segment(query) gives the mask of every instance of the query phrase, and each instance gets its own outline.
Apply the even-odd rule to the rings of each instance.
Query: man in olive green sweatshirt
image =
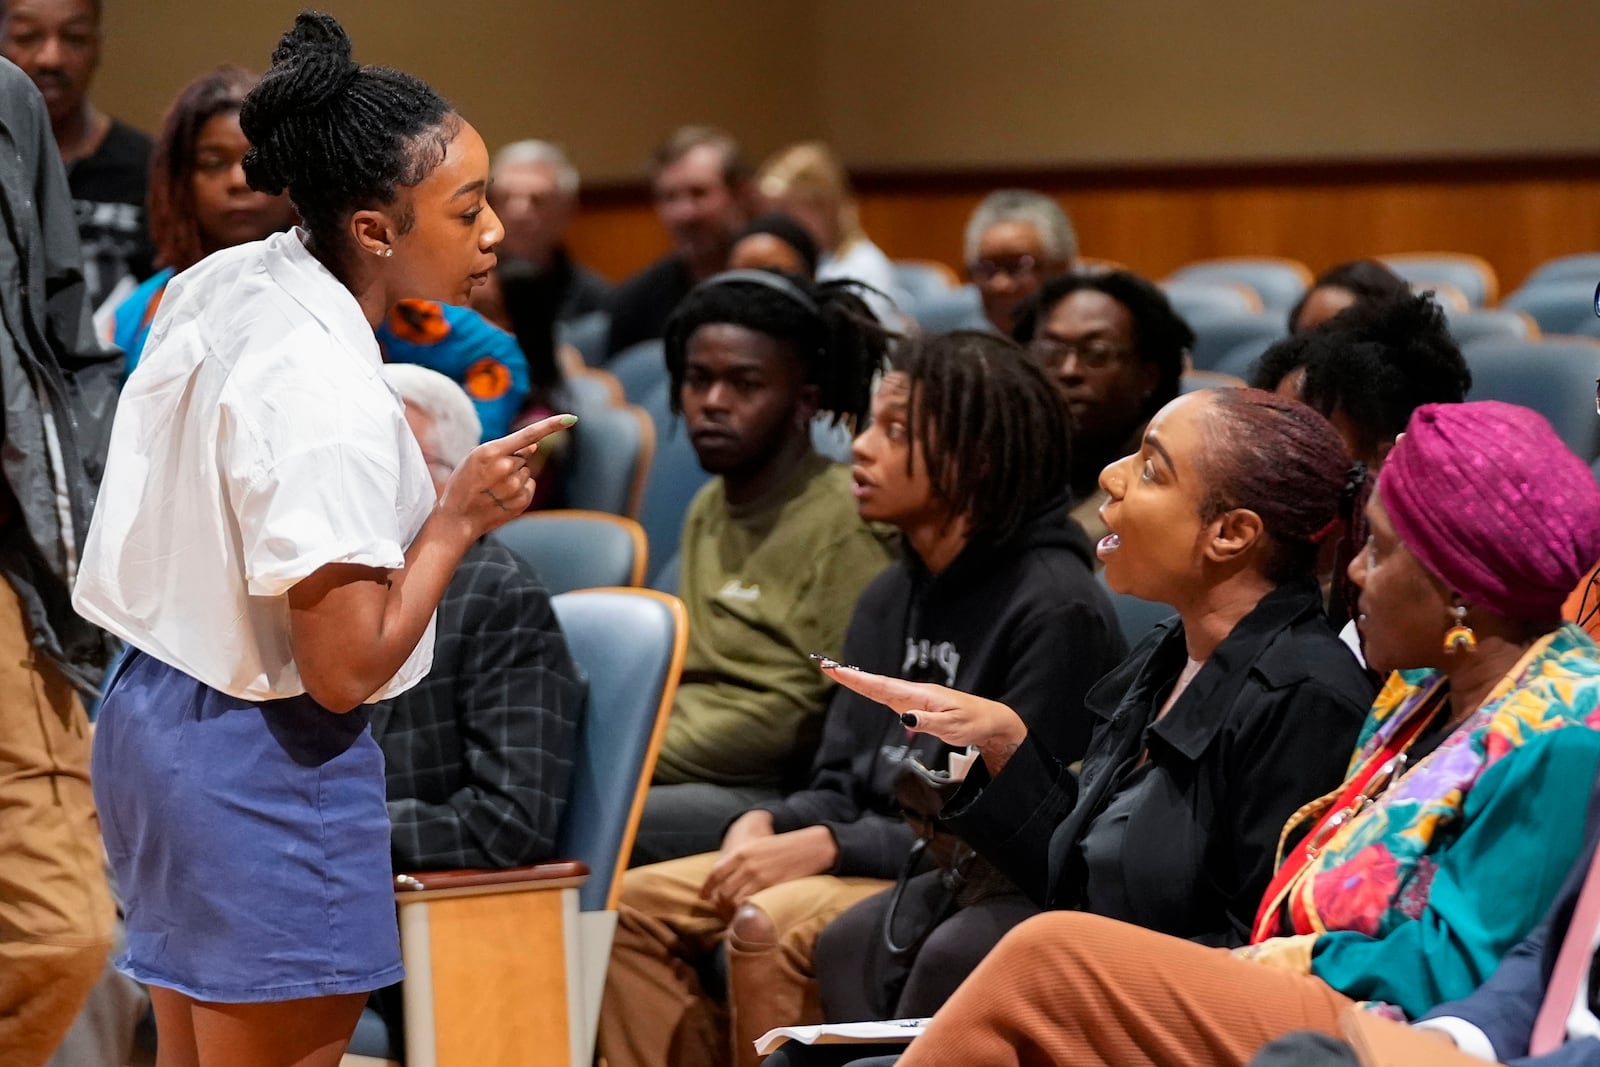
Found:
[[[885,355],[886,336],[871,326],[870,312],[848,287],[822,286],[789,275],[732,270],[698,285],[669,320],[665,342],[674,400],[702,466],[716,477],[697,494],[686,516],[681,551],[680,593],[689,613],[689,643],[684,670],[632,857],[634,866],[716,849],[728,821],[760,802],[775,799],[806,773],[832,685],[807,658],[809,653],[837,656],[855,600],[891,557],[879,535],[857,515],[848,468],[819,456],[811,446],[810,426],[819,411],[859,421],[870,403],[870,384]]]

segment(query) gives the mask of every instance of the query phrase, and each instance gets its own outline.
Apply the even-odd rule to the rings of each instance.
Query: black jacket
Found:
[[[1065,504],[1048,509],[1003,546],[970,545],[941,574],[931,576],[912,553],[870,583],[859,600],[842,648],[845,661],[870,671],[916,681],[928,681],[1005,702],[1022,716],[1040,742],[1069,762],[1081,755],[1090,729],[1083,708],[1084,694],[1123,654],[1125,646],[1107,598],[1093,578],[1091,549],[1082,532],[1065,521]],[[893,786],[904,760],[913,752],[931,769],[944,768],[951,747],[928,735],[911,735],[885,707],[840,687],[832,697],[809,787],[761,808],[772,812],[779,833],[819,824],[829,826],[839,845],[839,859],[833,874],[895,878],[915,838],[893,805]]]
[[[3,447],[0,451],[0,514],[0,573],[14,587],[24,606],[34,647],[54,661],[74,684],[87,691],[97,688],[109,648],[104,635],[71,610],[70,592],[106,452],[123,359],[115,349],[105,350],[97,343],[90,318],[73,204],[42,98],[24,73],[8,62],[0,59],[0,309],[0,398],[3,402]]]
[[[1274,866],[1281,830],[1294,810],[1340,784],[1376,686],[1325,622],[1318,587],[1308,579],[1272,591],[1220,644],[1165,717],[1152,721],[1187,660],[1182,624],[1175,618],[1158,626],[1085,699],[1096,726],[1079,776],[1031,738],[992,780],[980,762],[943,812],[944,820],[1044,908],[1084,908],[1087,889],[1082,841],[1146,746],[1151,765],[1145,790],[1125,827],[1117,892],[1128,902],[1127,913],[1109,916],[1162,932],[1214,944],[1243,944]]]
[[[660,259],[623,281],[610,295],[610,319],[606,351],[606,359],[639,342],[662,337],[666,321],[695,284],[696,280],[687,262],[674,252]]]

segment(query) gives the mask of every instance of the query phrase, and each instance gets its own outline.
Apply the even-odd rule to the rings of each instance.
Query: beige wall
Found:
[[[635,178],[652,142],[679,121],[719,121],[743,135],[756,155],[794,138],[826,134],[855,166],[962,168],[1079,163],[1594,151],[1600,103],[1600,6],[1568,0],[1098,0],[497,0],[476,4],[430,0],[323,0],[355,37],[358,58],[401,66],[435,82],[494,143],[537,134],[564,142],[589,178]],[[107,5],[107,52],[96,94],[102,105],[149,129],[180,84],[210,64],[226,60],[264,67],[273,42],[301,4],[296,0],[117,0]]]
[[[930,5],[916,0],[822,0],[820,66],[829,134],[856,166],[1002,165],[1077,162],[1287,158],[1594,150],[1600,109],[1600,6],[1575,0],[1081,0],[994,0]]]
[[[486,0],[318,0],[108,0],[105,55],[93,95],[100,105],[146,129],[154,129],[168,101],[187,80],[218,62],[238,62],[262,71],[278,38],[302,7],[314,6],[340,17],[355,42],[357,59],[400,67],[433,83],[481,130],[491,147],[519,137],[540,136],[563,143],[588,177],[637,179],[651,148],[667,130],[684,121],[714,122],[743,133],[754,153],[769,151],[794,138],[816,135],[813,12],[807,0]]]

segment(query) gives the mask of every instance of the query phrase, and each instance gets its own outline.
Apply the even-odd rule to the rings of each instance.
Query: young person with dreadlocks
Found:
[[[849,283],[823,283],[761,270],[733,270],[714,276],[696,287],[669,319],[664,337],[673,408],[681,417],[701,466],[714,477],[696,496],[686,514],[681,543],[680,593],[689,613],[690,633],[685,665],[632,856],[634,866],[715,850],[729,819],[803,781],[831,684],[808,662],[808,653],[837,654],[850,607],[891,556],[879,536],[855,514],[848,469],[821,456],[811,446],[811,422],[821,412],[853,425],[867,414],[872,378],[883,365],[889,341]]]
[[[842,657],[897,678],[936,681],[1007,701],[1028,719],[1043,744],[1068,763],[1081,757],[1089,730],[1083,694],[1125,651],[1108,602],[1093,578],[1090,544],[1067,521],[1065,413],[1048,381],[1011,342],[987,334],[961,333],[928,338],[897,354],[872,403],[872,424],[854,443],[854,494],[861,517],[898,528],[906,554],[867,587],[854,608]],[[811,945],[824,923],[855,902],[886,889],[908,863],[916,836],[896,811],[896,782],[918,763],[936,772],[959,769],[966,754],[930,735],[915,735],[871,702],[840,689],[829,705],[819,752],[806,789],[754,807],[730,823],[719,851],[630,871],[626,877],[602,1017],[600,1049],[611,1066],[753,1063],[753,1040],[774,1025],[821,1019],[810,965]],[[726,1008],[695,976],[719,951],[727,954]]]
[[[374,327],[400,298],[461,302],[492,266],[501,227],[484,202],[490,161],[480,136],[426,84],[392,69],[355,64],[345,31],[329,16],[304,13],[278,44],[269,71],[241,104],[239,121],[252,146],[242,165],[252,188],[273,196],[287,189],[306,228],[220,251],[172,279],[116,413],[109,460],[74,590],[74,608],[132,646],[108,684],[94,741],[92,783],[110,861],[126,902],[127,947],[118,968],[151,987],[164,1064],[329,1067],[339,1061],[369,991],[401,979],[382,754],[369,729],[370,702],[403,693],[429,672],[435,608],[463,555],[477,539],[524,510],[533,493],[528,451],[571,418],[557,417],[474,449],[437,496],[400,402],[382,380]]]

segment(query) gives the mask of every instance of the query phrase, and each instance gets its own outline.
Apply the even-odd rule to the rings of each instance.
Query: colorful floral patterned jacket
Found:
[[[1291,907],[1312,921],[1311,972],[1354,999],[1389,1003],[1411,1017],[1472,992],[1543,915],[1582,847],[1586,805],[1600,760],[1600,650],[1582,630],[1568,624],[1534,645],[1468,720],[1328,839],[1291,896]],[[1444,682],[1435,671],[1395,673],[1379,695],[1358,744],[1351,772],[1372,757],[1412,713],[1427,713],[1429,694]]]

